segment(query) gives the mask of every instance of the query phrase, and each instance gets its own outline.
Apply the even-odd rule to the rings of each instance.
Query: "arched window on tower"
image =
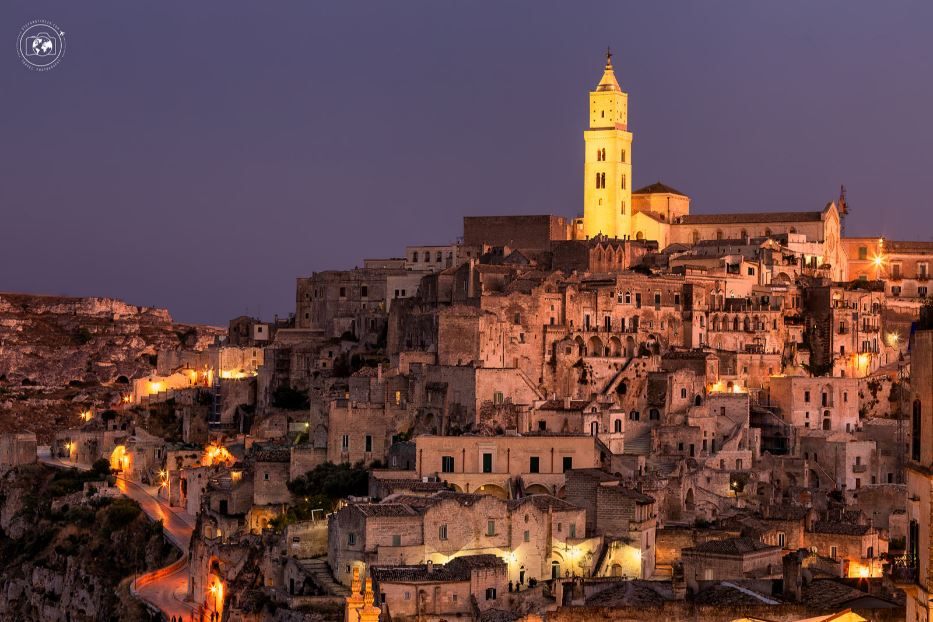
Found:
[[[621,162],[626,162],[626,150],[622,149],[624,150],[621,150]]]
[[[605,173],[601,173],[601,188],[605,188]]]
[[[623,189],[623,191],[626,187],[626,177],[623,173],[623,175],[621,175],[621,189]]]
[[[601,186],[600,185],[600,173],[597,172],[596,175],[596,187],[598,190]]]

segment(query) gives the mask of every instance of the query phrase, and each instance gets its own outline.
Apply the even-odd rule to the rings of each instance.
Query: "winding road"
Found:
[[[187,590],[187,577],[188,573],[187,556],[195,519],[190,514],[174,508],[158,496],[156,487],[148,487],[117,475],[116,485],[125,496],[137,502],[151,520],[162,521],[165,537],[180,550],[183,558],[164,568],[141,575],[135,579],[131,591],[138,597],[159,610],[170,621],[173,616],[184,621],[197,620],[198,606],[183,600]],[[40,446],[37,453],[38,461],[57,468],[76,468],[80,470],[90,470],[90,465],[72,463],[51,456],[49,446]]]

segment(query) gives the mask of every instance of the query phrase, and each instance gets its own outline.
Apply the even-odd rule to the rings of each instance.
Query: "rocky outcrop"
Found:
[[[57,512],[50,511],[52,499],[83,484],[82,479],[89,476],[48,469],[37,464],[8,471],[0,481],[0,511],[3,532],[0,536],[0,620],[71,622],[105,620],[150,619],[143,607],[127,596],[127,578],[135,572],[166,565],[176,553],[163,539],[160,524],[152,525],[135,502],[124,499],[102,499],[75,505]]]
[[[102,408],[117,400],[131,379],[152,373],[157,351],[183,348],[204,349],[225,332],[219,328],[174,323],[166,309],[133,306],[110,298],[86,298],[0,293],[0,432],[30,430],[36,432],[41,442],[47,442],[53,431],[78,424],[78,412],[89,407]]]

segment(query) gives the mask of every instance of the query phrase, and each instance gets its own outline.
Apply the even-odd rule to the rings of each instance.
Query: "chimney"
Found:
[[[675,600],[685,600],[687,588],[684,570],[682,562],[678,561],[672,565],[672,586],[673,596]]]
[[[785,599],[790,602],[800,602],[803,581],[802,572],[802,557],[799,551],[795,551],[784,556],[782,560],[783,564],[783,595]]]
[[[433,572],[433,561],[429,559],[426,564],[427,569],[427,573],[430,574]]]

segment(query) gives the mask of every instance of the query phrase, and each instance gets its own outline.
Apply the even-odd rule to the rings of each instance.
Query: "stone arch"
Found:
[[[685,496],[684,506],[687,511],[692,512],[696,510],[696,504],[694,490],[691,488],[689,488]]]
[[[616,336],[611,336],[608,342],[608,346],[610,351],[610,355],[614,357],[618,357],[622,356],[622,352],[623,348],[621,340]]]
[[[698,393],[694,398],[694,405],[699,407],[702,403],[702,398]]]
[[[642,231],[638,231],[637,230],[635,239],[638,240],[643,240],[644,238],[644,234]]]
[[[652,354],[660,354],[660,342],[657,336],[658,335],[650,334],[646,343],[646,345],[651,353]]]
[[[508,499],[509,496],[507,491],[502,487],[496,484],[488,483],[476,489],[476,494],[484,494],[503,499]]]
[[[592,357],[596,357],[603,356],[603,347],[602,340],[598,336],[594,335],[588,340],[587,346],[587,354]]]
[[[547,487],[541,484],[531,484],[525,487],[525,492],[526,496],[541,494],[546,495],[551,494]]]
[[[630,335],[627,335],[625,342],[625,356],[628,358],[634,358],[636,351],[636,343],[634,338]]]
[[[732,331],[737,332],[739,329],[739,323],[740,321],[738,316],[734,316],[732,322]]]
[[[577,348],[577,352],[579,356],[584,356],[586,352],[586,346],[584,341],[581,336],[577,336],[574,340]]]

